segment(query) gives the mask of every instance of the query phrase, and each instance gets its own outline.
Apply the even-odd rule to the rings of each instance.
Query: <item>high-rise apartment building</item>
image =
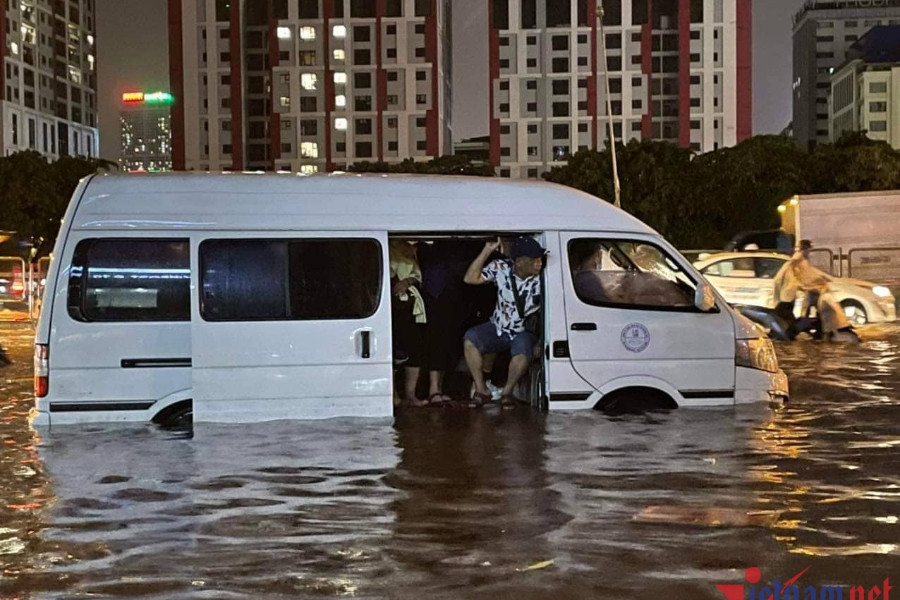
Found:
[[[122,109],[120,113],[120,154],[119,163],[122,170],[127,172],[136,171],[154,172],[159,171],[170,171],[172,167],[171,156],[171,144],[170,107],[174,100],[171,94],[164,92],[129,92],[122,95]]]
[[[173,165],[176,170],[287,170],[307,173],[342,169],[361,161],[398,162],[409,157],[424,160],[451,152],[450,113],[450,0],[169,0],[170,78],[175,101],[172,113]]]
[[[833,143],[848,131],[866,131],[869,138],[889,143],[894,149],[900,149],[900,25],[874,27],[851,46],[848,52],[848,61],[832,75],[829,102],[830,139]]]
[[[752,134],[751,48],[752,0],[603,0],[607,62],[604,66],[596,10],[597,0],[489,0],[489,29],[491,162],[502,176],[534,178],[581,149],[604,148],[608,135],[608,117],[604,76],[608,67],[615,137],[619,141],[648,139],[665,140],[702,152],[736,144]]]
[[[847,61],[849,48],[871,28],[881,25],[900,24],[900,0],[809,0],[793,18],[793,116],[792,127],[794,136],[804,147],[814,143],[827,143],[830,139],[828,97],[830,92],[832,74]]]
[[[2,156],[24,150],[35,150],[52,159],[68,155],[96,156],[99,148],[99,137],[97,128],[95,22],[95,0],[7,0],[0,8],[0,140]]]

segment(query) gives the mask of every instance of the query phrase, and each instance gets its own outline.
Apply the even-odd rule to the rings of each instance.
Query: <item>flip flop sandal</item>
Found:
[[[500,397],[500,403],[503,408],[512,408],[516,406],[519,402],[515,396],[511,394],[507,394]]]
[[[480,408],[487,404],[491,403],[491,395],[477,392],[471,397],[467,407],[474,409]]]
[[[429,396],[427,402],[426,406],[440,408],[449,407],[452,403],[452,399],[442,393],[436,393]]]

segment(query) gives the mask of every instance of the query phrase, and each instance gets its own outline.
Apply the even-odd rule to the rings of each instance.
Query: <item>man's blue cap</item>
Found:
[[[510,257],[514,260],[521,257],[540,258],[544,256],[547,252],[537,241],[529,237],[519,237],[513,241],[510,252]]]

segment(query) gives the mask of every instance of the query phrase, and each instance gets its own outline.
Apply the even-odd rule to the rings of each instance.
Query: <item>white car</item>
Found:
[[[716,253],[693,264],[730,304],[774,308],[776,303],[774,296],[774,277],[789,258],[785,255],[765,252]],[[844,309],[846,315],[855,324],[895,321],[896,317],[895,298],[886,286],[860,280],[834,277],[830,284],[832,293]],[[802,302],[797,302],[796,311]]]

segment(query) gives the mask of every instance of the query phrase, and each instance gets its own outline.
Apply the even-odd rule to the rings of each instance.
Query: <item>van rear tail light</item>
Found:
[[[37,398],[42,398],[47,396],[49,389],[49,345],[45,344],[35,344],[34,363],[34,393]]]
[[[13,295],[20,298],[24,296],[25,289],[24,274],[22,268],[19,266],[14,266],[12,272],[12,276],[11,291]]]

